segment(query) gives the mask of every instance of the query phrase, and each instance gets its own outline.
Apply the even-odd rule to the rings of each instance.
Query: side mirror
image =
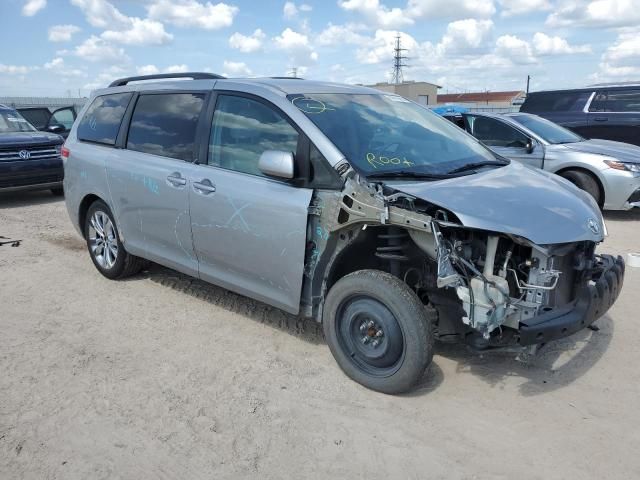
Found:
[[[63,133],[67,130],[66,129],[63,125],[59,124],[54,124],[46,127],[46,131],[47,131],[51,133],[59,134]]]
[[[290,179],[294,177],[294,155],[290,152],[271,150],[266,150],[260,155],[258,166],[261,172],[269,176],[287,179]]]
[[[529,138],[528,137],[525,149],[527,154],[531,154],[534,152],[535,146],[533,139]]]

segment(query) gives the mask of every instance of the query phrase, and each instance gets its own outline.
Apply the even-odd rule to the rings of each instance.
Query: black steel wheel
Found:
[[[433,329],[425,307],[413,291],[401,280],[385,272],[373,270],[361,270],[343,277],[330,289],[325,302],[323,320],[325,336],[332,352],[339,365],[348,376],[368,388],[386,393],[401,393],[410,389],[421,379],[433,356]]]

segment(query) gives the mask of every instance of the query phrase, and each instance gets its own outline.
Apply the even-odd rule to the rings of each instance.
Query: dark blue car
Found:
[[[62,195],[63,167],[61,153],[63,138],[59,135],[39,131],[34,127],[14,109],[0,104],[0,192],[19,190],[31,190],[50,189],[54,195]]]

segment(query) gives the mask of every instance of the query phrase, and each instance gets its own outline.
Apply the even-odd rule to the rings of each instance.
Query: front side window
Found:
[[[54,113],[49,121],[49,125],[59,124],[65,127],[65,129],[70,130],[72,126],[75,119],[72,111],[69,107],[64,109],[58,110]]]
[[[96,97],[93,102],[87,110],[78,125],[77,136],[79,140],[88,141],[108,145],[115,145],[119,129],[127,107],[133,93],[124,93],[112,94]]]
[[[16,111],[8,110],[0,110],[0,133],[27,132],[37,131],[25,118]]]
[[[633,90],[619,90],[598,92],[593,101],[590,108],[590,112],[640,112],[640,90]]]
[[[470,133],[480,140],[486,145],[496,147],[506,147],[525,148],[527,144],[528,138],[524,134],[513,127],[499,120],[493,118],[478,116],[467,116],[470,128]]]
[[[425,108],[396,95],[335,93],[329,94],[310,94],[290,95],[286,97],[319,128],[345,156],[354,168],[367,175],[393,173],[402,174],[407,171],[417,174],[442,175],[471,163],[482,162],[496,162],[496,158],[489,150],[453,124]]]
[[[194,155],[196,131],[198,120],[204,101],[204,94],[182,93],[175,94],[155,94],[141,95],[138,99],[131,120],[127,142],[127,149],[167,157],[188,161],[192,160]]]
[[[527,98],[521,109],[522,112],[529,112],[533,113],[540,112],[577,112],[582,110],[593,92],[591,91],[579,91],[577,92],[557,92],[531,93]]]
[[[262,153],[267,150],[275,150],[295,153],[297,149],[298,133],[279,112],[260,102],[244,97],[220,95],[217,100],[213,121],[209,145],[208,164],[214,166],[254,175],[263,176],[258,167],[258,162]]]

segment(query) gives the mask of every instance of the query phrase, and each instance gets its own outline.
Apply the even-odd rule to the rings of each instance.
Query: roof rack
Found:
[[[304,80],[304,78],[298,77],[277,76],[276,76],[271,76],[273,77],[268,77],[272,79],[283,80]]]
[[[226,77],[220,75],[204,72],[185,72],[183,73],[170,73],[146,75],[128,77],[115,80],[108,86],[111,87],[124,86],[133,81],[152,80],[164,79],[185,78],[189,78],[194,80],[207,79],[222,79]]]

